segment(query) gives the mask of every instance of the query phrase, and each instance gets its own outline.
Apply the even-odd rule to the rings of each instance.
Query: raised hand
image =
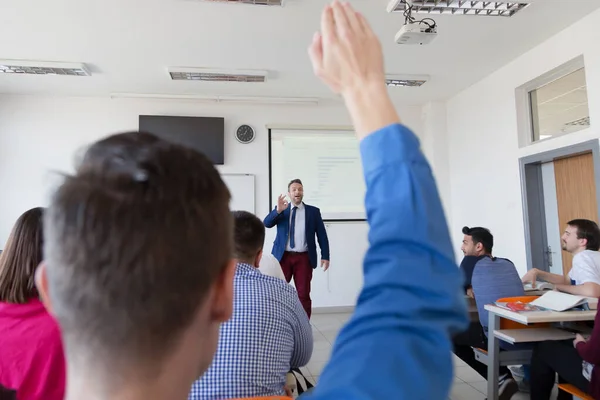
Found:
[[[342,4],[335,0],[332,5],[325,8],[322,15],[320,32],[315,33],[312,43],[309,48],[309,54],[315,74],[336,93],[341,94],[350,113],[357,137],[361,139],[383,127],[400,122],[386,88],[382,47],[380,42],[363,16],[346,3]]]
[[[354,10],[348,3],[342,4],[336,1],[331,6],[327,6],[322,15],[321,26],[321,32],[317,32],[309,49],[309,54],[315,74],[325,82],[334,92],[346,95],[350,92],[364,90],[365,86],[374,85],[378,87],[385,87],[385,78],[382,48],[380,42],[362,15]]]
[[[285,209],[287,209],[289,203],[287,201],[284,194],[283,196],[283,194],[278,197],[277,208],[277,212],[278,214],[282,213]]]

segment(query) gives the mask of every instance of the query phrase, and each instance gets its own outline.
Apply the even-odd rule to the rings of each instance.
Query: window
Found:
[[[590,120],[588,104],[587,87],[583,56],[580,56],[518,88],[516,92],[517,98],[517,110],[519,122],[519,142],[521,147],[540,141],[586,129],[590,126]]]
[[[585,73],[586,69],[582,68],[534,90],[529,93],[531,111],[533,142],[559,135],[575,132],[589,127],[590,123]]]

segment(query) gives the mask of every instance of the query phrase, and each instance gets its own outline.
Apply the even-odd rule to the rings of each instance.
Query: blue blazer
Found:
[[[320,210],[316,207],[305,204],[305,220],[306,224],[305,228],[309,259],[313,270],[317,265],[317,255],[315,237],[316,235],[321,251],[321,258],[328,261],[330,258],[328,238],[322,217],[321,218]],[[277,213],[276,207],[264,218],[264,224],[268,229],[277,226],[277,234],[272,249],[272,253],[280,262],[286,249],[290,228],[289,228],[291,204],[280,214]]]

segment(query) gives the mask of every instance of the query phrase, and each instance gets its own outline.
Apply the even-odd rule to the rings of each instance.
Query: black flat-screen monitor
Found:
[[[191,117],[144,115],[139,115],[139,130],[145,132],[151,133],[159,137],[197,150],[203,153],[215,164],[224,164],[224,118],[210,117]]]

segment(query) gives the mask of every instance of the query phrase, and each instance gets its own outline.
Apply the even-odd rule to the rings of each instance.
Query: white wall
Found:
[[[224,173],[248,173],[256,175],[256,212],[262,218],[268,211],[269,178],[268,169],[267,124],[312,125],[349,125],[349,118],[341,105],[316,107],[215,105],[173,101],[137,100],[113,100],[101,98],[64,98],[17,96],[0,96],[0,183],[2,203],[0,210],[0,243],[4,243],[16,218],[28,208],[46,204],[50,189],[57,181],[55,171],[66,172],[72,171],[74,155],[88,144],[110,133],[138,129],[138,114],[153,114],[225,117],[226,134],[225,151],[225,165],[218,168]],[[328,224],[332,257],[330,272],[315,271],[313,283],[313,307],[353,305],[362,283],[362,258],[367,247],[366,224]],[[255,141],[246,145],[238,143],[233,136],[236,128],[243,123],[252,125],[258,133]],[[421,124],[420,107],[405,107],[399,109],[404,122],[419,133]],[[275,231],[268,230],[265,248],[270,251]]]
[[[460,230],[463,225],[481,225],[490,228],[495,236],[495,255],[512,259],[522,275],[527,269],[518,159],[524,156],[553,149],[600,137],[600,11],[596,11],[580,21],[510,63],[483,80],[447,101],[447,137],[450,174],[451,230],[456,247],[460,246],[461,235]],[[515,89],[581,54],[584,54],[587,78],[590,116],[592,125],[589,129],[522,148],[518,147]]]

